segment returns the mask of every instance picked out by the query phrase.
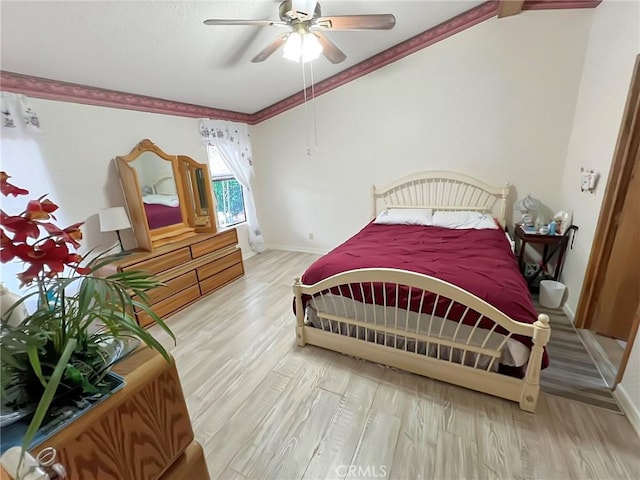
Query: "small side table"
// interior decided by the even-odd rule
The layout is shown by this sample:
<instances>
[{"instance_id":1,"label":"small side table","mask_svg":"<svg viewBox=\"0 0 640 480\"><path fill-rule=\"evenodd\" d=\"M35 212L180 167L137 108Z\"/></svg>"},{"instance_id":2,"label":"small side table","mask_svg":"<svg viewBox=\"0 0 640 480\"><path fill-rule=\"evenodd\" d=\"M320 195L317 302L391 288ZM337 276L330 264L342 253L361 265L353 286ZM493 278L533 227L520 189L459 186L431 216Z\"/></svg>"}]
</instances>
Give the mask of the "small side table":
<instances>
[{"instance_id":1,"label":"small side table","mask_svg":"<svg viewBox=\"0 0 640 480\"><path fill-rule=\"evenodd\" d=\"M543 244L543 250L541 268L546 269L549 262L557 253L557 261L552 276L553 280L557 281L562 270L565 253L569 237L566 235L554 235L542 234L535 232L529 232L524 229L522 225L515 225L515 236L516 250L518 253L518 263L520 270L523 274L525 270L524 257L525 248L528 243L535 244ZM550 255L549 251L551 246L553 249Z\"/></svg>"}]
</instances>

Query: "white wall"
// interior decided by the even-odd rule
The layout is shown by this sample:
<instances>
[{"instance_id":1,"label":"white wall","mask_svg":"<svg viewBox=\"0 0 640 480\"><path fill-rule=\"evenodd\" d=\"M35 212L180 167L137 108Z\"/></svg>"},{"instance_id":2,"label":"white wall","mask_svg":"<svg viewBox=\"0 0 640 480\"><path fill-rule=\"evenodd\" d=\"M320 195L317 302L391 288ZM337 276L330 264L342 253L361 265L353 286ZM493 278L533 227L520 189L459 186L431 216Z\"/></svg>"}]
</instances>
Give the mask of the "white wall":
<instances>
[{"instance_id":1,"label":"white wall","mask_svg":"<svg viewBox=\"0 0 640 480\"><path fill-rule=\"evenodd\" d=\"M636 432L640 435L640 335L637 335L633 344L623 379L614 392L625 412L629 420L635 428Z\"/></svg>"},{"instance_id":2,"label":"white wall","mask_svg":"<svg viewBox=\"0 0 640 480\"><path fill-rule=\"evenodd\" d=\"M574 211L574 222L580 228L572 251L568 254L562 280L568 285L569 295L566 307L572 315L577 306L613 155L636 57L640 51L640 3L633 1L604 0L595 10L587 50L576 110L562 182L563 206ZM640 435L640 338L630 339L633 344L632 350L622 382L616 390L616 395ZM581 193L578 182L580 167L591 168L601 172L601 183L595 194Z\"/></svg>"},{"instance_id":3,"label":"white wall","mask_svg":"<svg viewBox=\"0 0 640 480\"><path fill-rule=\"evenodd\" d=\"M60 227L85 220L83 250L94 247L107 248L118 242L114 233L100 233L97 212L102 208L126 205L113 159L116 155L125 155L142 139L149 138L167 153L188 155L200 162L207 162L206 149L200 142L197 119L37 99L31 99L31 104L39 116L43 132L37 139L37 145L20 145L2 139L2 169L7 171L16 185L29 189L34 196L48 193L51 200L60 206L58 217ZM11 290L18 291L15 273L22 270L18 264L3 265L2 279ZM125 248L135 248L135 240L131 230L122 232ZM243 254L250 252L245 229L238 228Z\"/></svg>"},{"instance_id":4,"label":"white wall","mask_svg":"<svg viewBox=\"0 0 640 480\"><path fill-rule=\"evenodd\" d=\"M258 211L267 244L302 250L326 251L352 235L368 221L370 213L369 191L372 184L382 186L399 176L423 170L443 169L464 172L496 185L513 183L513 200L529 192L556 211L561 205L562 174L593 9L559 11L529 11L514 17L489 20L315 99L320 153L306 157L307 128L313 121L300 106L257 125L251 130L257 181L256 190Z\"/></svg>"},{"instance_id":5,"label":"white wall","mask_svg":"<svg viewBox=\"0 0 640 480\"><path fill-rule=\"evenodd\" d=\"M606 0L595 8L578 99L561 186L563 208L574 212L574 223L580 228L574 243L574 249L567 254L562 280L568 287L569 294L566 307L572 316L577 306L611 163L619 131L636 55L640 52L640 3L635 1L618 1ZM580 167L598 170L601 175L600 182L595 194L581 192L579 186Z\"/></svg>"}]
</instances>

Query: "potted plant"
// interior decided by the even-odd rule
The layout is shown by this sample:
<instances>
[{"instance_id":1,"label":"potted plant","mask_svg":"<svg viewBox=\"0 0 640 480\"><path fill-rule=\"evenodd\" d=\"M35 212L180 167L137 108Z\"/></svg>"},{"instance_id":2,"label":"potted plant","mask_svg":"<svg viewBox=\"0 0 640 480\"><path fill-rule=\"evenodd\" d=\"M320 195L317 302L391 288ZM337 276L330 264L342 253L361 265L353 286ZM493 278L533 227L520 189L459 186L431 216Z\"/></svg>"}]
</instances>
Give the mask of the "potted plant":
<instances>
[{"instance_id":1,"label":"potted plant","mask_svg":"<svg viewBox=\"0 0 640 480\"><path fill-rule=\"evenodd\" d=\"M175 340L173 333L151 309L145 291L164 284L144 271L101 273L113 259L102 254L90 259L92 252L83 257L72 251L80 246L81 235L80 222L63 229L52 223L57 206L44 196L28 202L25 210L15 216L0 210L0 262L22 261L27 268L17 275L23 286L30 286L26 293L2 314L0 329L0 352L2 399L16 409L32 406L33 416L22 441L23 456L51 408L61 397L90 396L103 392L106 387L105 376L115 359L113 346L123 339L135 338L156 350L168 361L173 361L165 348L147 331L136 323L133 314L135 307L146 312ZM27 195L28 191L10 184L6 172L0 172L0 188L2 195ZM28 301L38 306L18 322L8 323L14 313Z\"/></svg>"}]
</instances>

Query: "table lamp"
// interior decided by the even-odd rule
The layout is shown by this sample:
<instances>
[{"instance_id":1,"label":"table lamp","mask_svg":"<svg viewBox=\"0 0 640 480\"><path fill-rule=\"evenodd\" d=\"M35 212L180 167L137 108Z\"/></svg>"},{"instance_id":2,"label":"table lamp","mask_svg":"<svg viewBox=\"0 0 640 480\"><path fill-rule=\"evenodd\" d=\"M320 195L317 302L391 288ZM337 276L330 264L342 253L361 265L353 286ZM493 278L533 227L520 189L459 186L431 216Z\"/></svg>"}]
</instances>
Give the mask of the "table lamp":
<instances>
[{"instance_id":1,"label":"table lamp","mask_svg":"<svg viewBox=\"0 0 640 480\"><path fill-rule=\"evenodd\" d=\"M99 219L101 232L106 232L115 231L117 235L121 250L117 255L125 255L129 254L125 250L121 239L120 230L124 229L131 228L130 222L124 207L113 207L99 210Z\"/></svg>"},{"instance_id":2,"label":"table lamp","mask_svg":"<svg viewBox=\"0 0 640 480\"><path fill-rule=\"evenodd\" d=\"M533 211L540 215L541 206L541 202L527 194L525 197L517 201L515 205L515 209L523 214L520 222L524 225L530 226L534 225Z\"/></svg>"}]
</instances>

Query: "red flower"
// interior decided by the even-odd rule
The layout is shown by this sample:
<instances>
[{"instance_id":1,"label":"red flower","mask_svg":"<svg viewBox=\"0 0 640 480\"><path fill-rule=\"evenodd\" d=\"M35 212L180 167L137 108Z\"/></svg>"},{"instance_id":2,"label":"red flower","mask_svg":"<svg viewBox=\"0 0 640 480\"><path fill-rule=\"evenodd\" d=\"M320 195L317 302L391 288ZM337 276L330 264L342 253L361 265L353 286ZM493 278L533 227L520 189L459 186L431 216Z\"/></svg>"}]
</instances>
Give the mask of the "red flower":
<instances>
[{"instance_id":1,"label":"red flower","mask_svg":"<svg viewBox=\"0 0 640 480\"><path fill-rule=\"evenodd\" d=\"M12 245L12 243L11 239L7 236L3 230L0 230L0 247L3 247L7 246Z\"/></svg>"},{"instance_id":2,"label":"red flower","mask_svg":"<svg viewBox=\"0 0 640 480\"><path fill-rule=\"evenodd\" d=\"M7 172L1 171L0 174L0 192L5 196L9 196L11 193L15 197L19 195L24 195L29 193L28 190L17 187L7 182L8 178L12 178L5 173Z\"/></svg>"},{"instance_id":3,"label":"red flower","mask_svg":"<svg viewBox=\"0 0 640 480\"><path fill-rule=\"evenodd\" d=\"M44 227L50 235L59 236L63 241L72 245L76 248L80 247L80 243L78 241L83 238L83 234L79 227L83 225L83 222L79 222L68 227L63 230L51 223L40 223L40 225Z\"/></svg>"},{"instance_id":4,"label":"red flower","mask_svg":"<svg viewBox=\"0 0 640 480\"><path fill-rule=\"evenodd\" d=\"M44 272L48 277L52 277L64 271L65 265L75 269L80 273L89 271L91 270L77 265L82 259L80 255L74 253L70 253L65 242L48 239L39 246L33 247L26 244L21 244L14 247L15 256L19 258L30 266L23 272L17 275L23 285L31 283L37 277Z\"/></svg>"},{"instance_id":5,"label":"red flower","mask_svg":"<svg viewBox=\"0 0 640 480\"><path fill-rule=\"evenodd\" d=\"M67 244L77 248L81 245L78 241L82 239L81 223L77 223L63 229L45 220L55 219L53 212L57 210L58 206L43 196L36 200L30 200L27 205L26 211L19 215L8 215L0 209L0 262L5 263L17 258L28 265L27 269L17 275L23 285L28 284L44 275L51 278L64 271L66 266L76 270L79 275L86 275L91 272L90 268L78 266L83 257L75 253L70 253ZM0 172L0 177L3 194L23 195L29 191L13 186L6 181L9 177L5 172ZM49 234L39 241L41 233L40 226ZM29 239L35 240L31 244L27 243ZM13 234L13 238L6 234Z\"/></svg>"},{"instance_id":6,"label":"red flower","mask_svg":"<svg viewBox=\"0 0 640 480\"><path fill-rule=\"evenodd\" d=\"M58 209L58 206L49 200L32 200L28 202L26 213L28 220L47 220L50 218L56 218L50 213Z\"/></svg>"},{"instance_id":7,"label":"red flower","mask_svg":"<svg viewBox=\"0 0 640 480\"><path fill-rule=\"evenodd\" d=\"M7 236L3 230L0 230L0 260L2 263L6 263L12 260L16 255L14 249L14 245L10 238Z\"/></svg>"},{"instance_id":8,"label":"red flower","mask_svg":"<svg viewBox=\"0 0 640 480\"><path fill-rule=\"evenodd\" d=\"M40 233L37 223L21 216L9 216L4 212L0 210L0 225L8 232L14 233L13 242L14 244L20 242L26 242L28 238L36 239L39 237Z\"/></svg>"}]
</instances>

